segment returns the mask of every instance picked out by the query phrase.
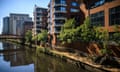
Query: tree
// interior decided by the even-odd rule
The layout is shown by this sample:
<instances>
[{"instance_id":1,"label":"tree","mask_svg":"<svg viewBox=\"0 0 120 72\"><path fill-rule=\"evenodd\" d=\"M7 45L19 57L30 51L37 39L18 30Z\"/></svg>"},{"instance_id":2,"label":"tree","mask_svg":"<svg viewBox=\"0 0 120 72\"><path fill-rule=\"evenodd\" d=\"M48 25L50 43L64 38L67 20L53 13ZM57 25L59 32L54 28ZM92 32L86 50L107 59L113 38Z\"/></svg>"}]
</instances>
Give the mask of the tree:
<instances>
[{"instance_id":1,"label":"tree","mask_svg":"<svg viewBox=\"0 0 120 72\"><path fill-rule=\"evenodd\" d=\"M40 32L37 36L37 41L41 41L39 42L44 43L46 42L48 37L47 30L42 30L41 33Z\"/></svg>"},{"instance_id":2,"label":"tree","mask_svg":"<svg viewBox=\"0 0 120 72\"><path fill-rule=\"evenodd\" d=\"M63 41L63 43L70 43L75 40L75 35L74 37L75 33L75 29L76 31L75 27L75 23L76 23L74 18L72 19L67 20L63 26L62 25L61 31L59 36L58 36L61 41Z\"/></svg>"},{"instance_id":3,"label":"tree","mask_svg":"<svg viewBox=\"0 0 120 72\"><path fill-rule=\"evenodd\" d=\"M79 39L84 42L89 42L94 41L95 37L95 32L94 27L91 27L90 24L90 19L88 18L86 18L84 22L84 24L80 25L77 29L77 33L78 31L80 35L78 36L82 37Z\"/></svg>"},{"instance_id":4,"label":"tree","mask_svg":"<svg viewBox=\"0 0 120 72\"><path fill-rule=\"evenodd\" d=\"M30 42L31 44L32 38L32 32L29 30L28 30L25 35L25 38L26 42Z\"/></svg>"},{"instance_id":5,"label":"tree","mask_svg":"<svg viewBox=\"0 0 120 72\"><path fill-rule=\"evenodd\" d=\"M95 36L95 32L94 28L91 28L90 26L90 22L89 18L85 18L87 19L83 22L85 23L81 25L76 27L75 26L76 23L74 17L73 19L67 20L63 26L62 28L59 36L60 40L64 42L64 43L67 42L65 43L70 43L76 41L80 41L89 42L94 40Z\"/></svg>"}]
</instances>

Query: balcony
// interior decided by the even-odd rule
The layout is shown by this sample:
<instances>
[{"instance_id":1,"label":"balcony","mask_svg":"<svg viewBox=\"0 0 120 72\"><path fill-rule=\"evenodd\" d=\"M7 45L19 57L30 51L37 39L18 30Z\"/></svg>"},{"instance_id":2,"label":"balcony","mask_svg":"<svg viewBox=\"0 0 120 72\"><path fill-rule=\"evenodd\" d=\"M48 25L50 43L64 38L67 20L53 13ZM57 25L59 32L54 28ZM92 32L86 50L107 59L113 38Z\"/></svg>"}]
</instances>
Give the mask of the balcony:
<instances>
[{"instance_id":1,"label":"balcony","mask_svg":"<svg viewBox=\"0 0 120 72\"><path fill-rule=\"evenodd\" d=\"M66 13L68 11L58 10L54 10L54 13Z\"/></svg>"},{"instance_id":2,"label":"balcony","mask_svg":"<svg viewBox=\"0 0 120 72\"><path fill-rule=\"evenodd\" d=\"M60 27L64 24L59 23L55 23L54 26L56 27Z\"/></svg>"},{"instance_id":3,"label":"balcony","mask_svg":"<svg viewBox=\"0 0 120 72\"><path fill-rule=\"evenodd\" d=\"M36 24L36 28L37 26L41 27L43 25L39 24Z\"/></svg>"},{"instance_id":4,"label":"balcony","mask_svg":"<svg viewBox=\"0 0 120 72\"><path fill-rule=\"evenodd\" d=\"M57 3L56 4L55 2L54 7L59 6L67 6L67 4Z\"/></svg>"},{"instance_id":5,"label":"balcony","mask_svg":"<svg viewBox=\"0 0 120 72\"><path fill-rule=\"evenodd\" d=\"M66 20L66 17L55 17L54 21L55 20Z\"/></svg>"}]
</instances>

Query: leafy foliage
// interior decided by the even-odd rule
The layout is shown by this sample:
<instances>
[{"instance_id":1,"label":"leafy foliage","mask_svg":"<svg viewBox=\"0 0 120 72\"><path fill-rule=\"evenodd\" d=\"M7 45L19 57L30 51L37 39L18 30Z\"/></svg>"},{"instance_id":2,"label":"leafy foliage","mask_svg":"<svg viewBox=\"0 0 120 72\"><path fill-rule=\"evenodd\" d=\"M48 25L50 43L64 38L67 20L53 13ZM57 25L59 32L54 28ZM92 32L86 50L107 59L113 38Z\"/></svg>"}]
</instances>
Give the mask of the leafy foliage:
<instances>
[{"instance_id":1,"label":"leafy foliage","mask_svg":"<svg viewBox=\"0 0 120 72\"><path fill-rule=\"evenodd\" d=\"M112 36L112 40L115 41L115 42L120 44L120 35L119 26L116 25L114 31L115 29L115 31Z\"/></svg>"},{"instance_id":2,"label":"leafy foliage","mask_svg":"<svg viewBox=\"0 0 120 72\"><path fill-rule=\"evenodd\" d=\"M59 37L60 40L64 42L62 43L68 42L66 43L70 43L75 40L75 35L74 37L75 33L75 29L76 31L75 26L75 19L74 18L72 19L67 20L63 26L62 27Z\"/></svg>"},{"instance_id":3,"label":"leafy foliage","mask_svg":"<svg viewBox=\"0 0 120 72\"><path fill-rule=\"evenodd\" d=\"M94 29L92 27L90 27L90 21L89 18L88 18L84 21L84 24L81 25L81 26L78 27L78 31L80 31L81 41L84 41L84 42L90 42L90 41L93 41L95 37L94 33L95 34L95 32ZM79 30L80 29L80 30Z\"/></svg>"},{"instance_id":4,"label":"leafy foliage","mask_svg":"<svg viewBox=\"0 0 120 72\"><path fill-rule=\"evenodd\" d=\"M37 36L37 41L40 41L44 43L47 41L47 36L48 38L47 34L47 30L42 30L41 33L40 32Z\"/></svg>"},{"instance_id":5,"label":"leafy foliage","mask_svg":"<svg viewBox=\"0 0 120 72\"><path fill-rule=\"evenodd\" d=\"M29 30L28 30L25 35L25 38L26 42L31 42L32 40L32 32Z\"/></svg>"}]
</instances>

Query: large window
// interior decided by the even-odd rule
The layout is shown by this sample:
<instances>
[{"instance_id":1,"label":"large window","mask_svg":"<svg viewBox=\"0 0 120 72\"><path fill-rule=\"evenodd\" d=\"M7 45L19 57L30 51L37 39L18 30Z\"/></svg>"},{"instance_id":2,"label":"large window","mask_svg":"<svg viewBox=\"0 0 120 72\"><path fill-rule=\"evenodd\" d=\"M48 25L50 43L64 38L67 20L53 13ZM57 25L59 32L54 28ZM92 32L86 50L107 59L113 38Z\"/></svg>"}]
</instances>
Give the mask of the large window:
<instances>
[{"instance_id":1,"label":"large window","mask_svg":"<svg viewBox=\"0 0 120 72\"><path fill-rule=\"evenodd\" d=\"M55 20L55 24L64 24L65 22L65 20Z\"/></svg>"},{"instance_id":2,"label":"large window","mask_svg":"<svg viewBox=\"0 0 120 72\"><path fill-rule=\"evenodd\" d=\"M96 5L94 6L97 6L101 5L105 3L105 0L100 0L94 4Z\"/></svg>"},{"instance_id":3,"label":"large window","mask_svg":"<svg viewBox=\"0 0 120 72\"><path fill-rule=\"evenodd\" d=\"M55 17L65 17L67 16L63 13L57 13L56 12Z\"/></svg>"},{"instance_id":4,"label":"large window","mask_svg":"<svg viewBox=\"0 0 120 72\"><path fill-rule=\"evenodd\" d=\"M55 3L58 4L66 4L66 0L55 0Z\"/></svg>"},{"instance_id":5,"label":"large window","mask_svg":"<svg viewBox=\"0 0 120 72\"><path fill-rule=\"evenodd\" d=\"M57 31L61 31L61 27L55 27L56 32Z\"/></svg>"},{"instance_id":6,"label":"large window","mask_svg":"<svg viewBox=\"0 0 120 72\"><path fill-rule=\"evenodd\" d=\"M92 13L90 19L91 17L91 25L94 26L104 26L104 11L100 11L100 12L93 14Z\"/></svg>"},{"instance_id":7,"label":"large window","mask_svg":"<svg viewBox=\"0 0 120 72\"><path fill-rule=\"evenodd\" d=\"M42 14L41 13L37 13L37 16L42 16Z\"/></svg>"},{"instance_id":8,"label":"large window","mask_svg":"<svg viewBox=\"0 0 120 72\"><path fill-rule=\"evenodd\" d=\"M62 11L66 11L66 7L56 7L55 10Z\"/></svg>"},{"instance_id":9,"label":"large window","mask_svg":"<svg viewBox=\"0 0 120 72\"><path fill-rule=\"evenodd\" d=\"M78 6L80 5L76 2L71 2L71 5L74 6Z\"/></svg>"},{"instance_id":10,"label":"large window","mask_svg":"<svg viewBox=\"0 0 120 72\"><path fill-rule=\"evenodd\" d=\"M71 7L70 12L79 12L81 10L73 8L72 8Z\"/></svg>"},{"instance_id":11,"label":"large window","mask_svg":"<svg viewBox=\"0 0 120 72\"><path fill-rule=\"evenodd\" d=\"M36 8L36 11L42 12L43 11L39 8Z\"/></svg>"},{"instance_id":12,"label":"large window","mask_svg":"<svg viewBox=\"0 0 120 72\"><path fill-rule=\"evenodd\" d=\"M111 2L115 0L98 0L98 1L90 5L90 8L94 8L102 5L107 2Z\"/></svg>"},{"instance_id":13,"label":"large window","mask_svg":"<svg viewBox=\"0 0 120 72\"><path fill-rule=\"evenodd\" d=\"M120 6L117 6L117 7L109 9L109 21L110 25L116 25L114 24L119 25L120 25Z\"/></svg>"},{"instance_id":14,"label":"large window","mask_svg":"<svg viewBox=\"0 0 120 72\"><path fill-rule=\"evenodd\" d=\"M66 4L66 0L61 0L62 5L63 4Z\"/></svg>"}]
</instances>

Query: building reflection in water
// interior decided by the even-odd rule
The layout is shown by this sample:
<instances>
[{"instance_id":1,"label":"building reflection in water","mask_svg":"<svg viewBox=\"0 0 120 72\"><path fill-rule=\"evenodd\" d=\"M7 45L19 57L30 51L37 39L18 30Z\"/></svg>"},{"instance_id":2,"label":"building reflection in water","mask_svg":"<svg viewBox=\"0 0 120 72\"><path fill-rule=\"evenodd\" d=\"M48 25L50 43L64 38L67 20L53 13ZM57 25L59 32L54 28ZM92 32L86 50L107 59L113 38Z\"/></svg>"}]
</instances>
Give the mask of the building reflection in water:
<instances>
[{"instance_id":1,"label":"building reflection in water","mask_svg":"<svg viewBox=\"0 0 120 72\"><path fill-rule=\"evenodd\" d=\"M20 46L22 47L17 47L16 45L8 43L3 43L3 46L4 50L10 50L8 49L16 50L14 49L19 49L21 50L15 51L11 51L3 53L4 57L4 61L10 62L10 64L12 67L15 66L19 66L31 64L33 63L32 59L28 60L26 57L26 53L24 49L23 48L25 47ZM21 48L22 49L20 49L20 48Z\"/></svg>"},{"instance_id":2,"label":"building reflection in water","mask_svg":"<svg viewBox=\"0 0 120 72\"><path fill-rule=\"evenodd\" d=\"M67 62L64 62L63 60L49 56L42 53L39 52L41 51L38 51L33 48L29 48L21 46L18 46L13 44L7 43L3 43L3 48L5 49L9 49L7 50L11 49L15 50L13 49L19 49L20 47L20 50L16 51L11 51L3 53L3 55L4 61L9 62L10 62L10 66L12 67L21 66L23 67L28 65L31 64L35 64L31 67L34 68L34 72L87 72L83 70L84 69L79 68L72 64Z\"/></svg>"}]
</instances>

